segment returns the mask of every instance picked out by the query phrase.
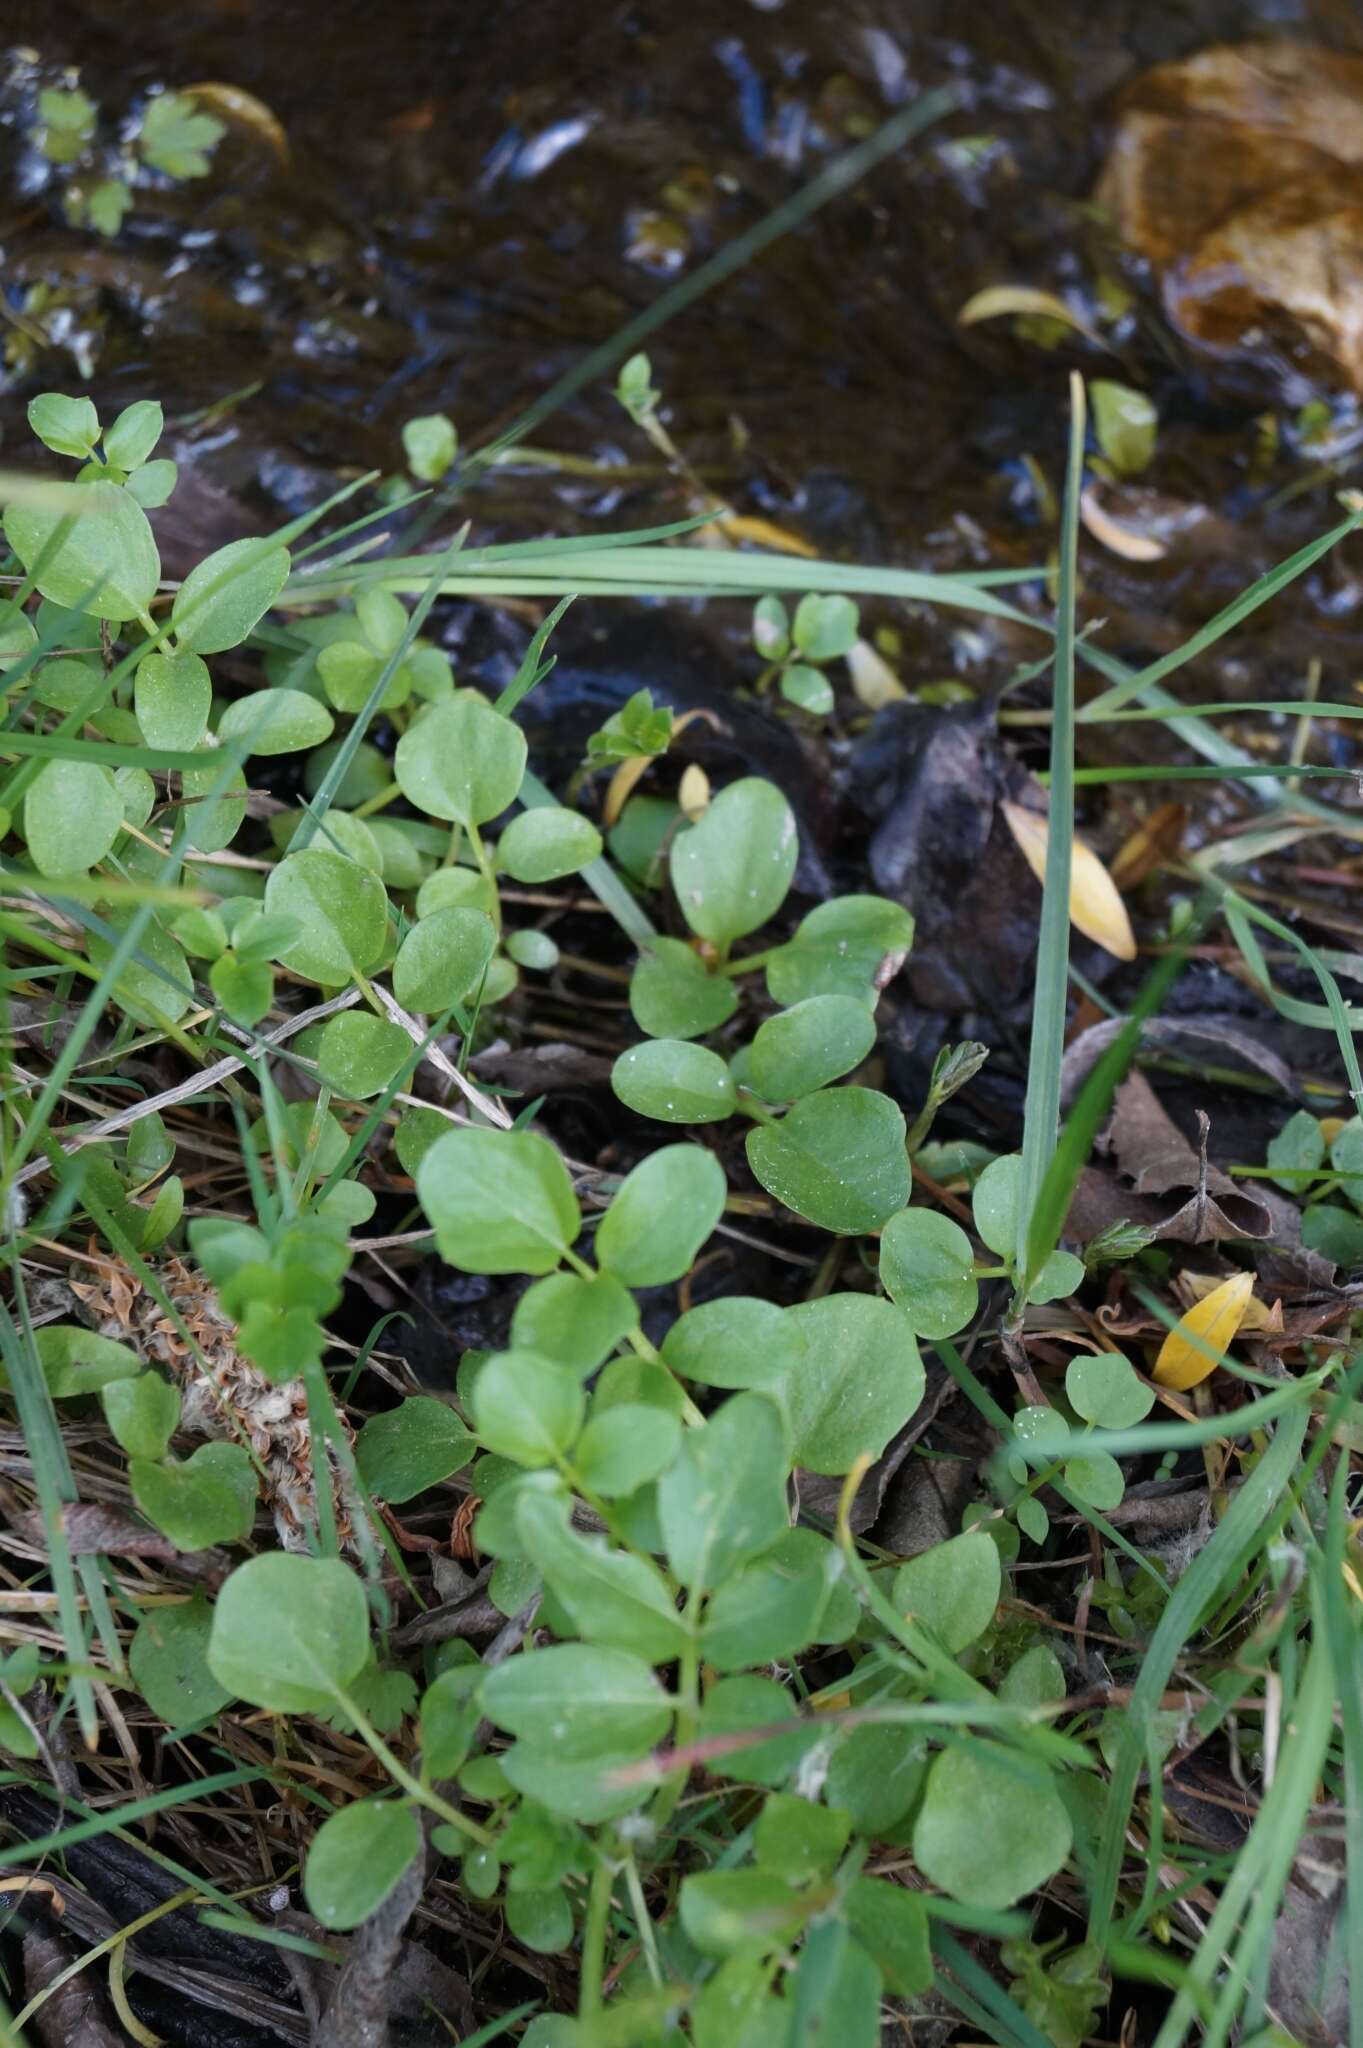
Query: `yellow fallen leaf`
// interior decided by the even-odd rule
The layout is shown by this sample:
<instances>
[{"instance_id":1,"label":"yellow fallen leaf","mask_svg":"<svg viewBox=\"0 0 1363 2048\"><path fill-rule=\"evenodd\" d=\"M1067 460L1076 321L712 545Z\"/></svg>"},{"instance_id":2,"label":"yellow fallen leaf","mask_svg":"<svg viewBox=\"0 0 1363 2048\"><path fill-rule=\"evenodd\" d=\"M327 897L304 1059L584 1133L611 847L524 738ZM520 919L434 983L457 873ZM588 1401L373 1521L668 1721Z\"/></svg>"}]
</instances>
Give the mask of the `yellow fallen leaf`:
<instances>
[{"instance_id":1,"label":"yellow fallen leaf","mask_svg":"<svg viewBox=\"0 0 1363 2048\"><path fill-rule=\"evenodd\" d=\"M1120 960L1133 960L1137 954L1136 942L1122 898L1104 866L1090 848L1077 836L1073 839L1071 862L1070 917L1077 930ZM1013 838L1035 876L1044 888L1049 827L1047 816L1006 800L1001 805Z\"/></svg>"},{"instance_id":2,"label":"yellow fallen leaf","mask_svg":"<svg viewBox=\"0 0 1363 2048\"><path fill-rule=\"evenodd\" d=\"M1346 1119L1336 1116L1319 1119L1321 1134L1327 1146L1332 1145L1335 1139L1344 1126Z\"/></svg>"},{"instance_id":3,"label":"yellow fallen leaf","mask_svg":"<svg viewBox=\"0 0 1363 2048\"><path fill-rule=\"evenodd\" d=\"M1232 1276L1194 1305L1166 1335L1151 1376L1157 1384L1182 1392L1197 1385L1216 1369L1217 1354L1223 1354L1244 1320L1252 1295L1254 1276L1246 1271Z\"/></svg>"},{"instance_id":4,"label":"yellow fallen leaf","mask_svg":"<svg viewBox=\"0 0 1363 2048\"><path fill-rule=\"evenodd\" d=\"M1251 1295L1239 1325L1243 1332L1257 1335L1281 1333L1283 1327L1282 1305L1279 1300L1268 1306ZM1199 1303L1224 1284L1214 1276L1186 1272L1180 1278L1177 1289L1183 1297L1193 1304Z\"/></svg>"},{"instance_id":5,"label":"yellow fallen leaf","mask_svg":"<svg viewBox=\"0 0 1363 2048\"><path fill-rule=\"evenodd\" d=\"M847 652L846 660L855 693L861 703L874 710L907 697L907 693L897 676L877 650L868 641L858 638Z\"/></svg>"},{"instance_id":6,"label":"yellow fallen leaf","mask_svg":"<svg viewBox=\"0 0 1363 2048\"><path fill-rule=\"evenodd\" d=\"M225 120L229 125L253 131L267 146L280 163L288 163L290 151L286 133L272 110L253 94L240 87L218 81L203 81L185 88L185 96L193 100L198 107Z\"/></svg>"},{"instance_id":7,"label":"yellow fallen leaf","mask_svg":"<svg viewBox=\"0 0 1363 2048\"><path fill-rule=\"evenodd\" d=\"M609 830L617 823L630 794L656 757L651 755L637 755L620 762L612 775L603 805L603 822Z\"/></svg>"},{"instance_id":8,"label":"yellow fallen leaf","mask_svg":"<svg viewBox=\"0 0 1363 2048\"><path fill-rule=\"evenodd\" d=\"M1013 316L1043 316L1058 320L1073 328L1098 347L1107 347L1102 338L1079 314L1056 295L1044 290L1024 286L1000 285L985 288L971 296L956 315L958 324L969 325L995 318Z\"/></svg>"},{"instance_id":9,"label":"yellow fallen leaf","mask_svg":"<svg viewBox=\"0 0 1363 2048\"><path fill-rule=\"evenodd\" d=\"M795 533L761 517L726 512L714 521L726 538L732 541L744 541L776 551L809 559L818 559L818 549Z\"/></svg>"},{"instance_id":10,"label":"yellow fallen leaf","mask_svg":"<svg viewBox=\"0 0 1363 2048\"><path fill-rule=\"evenodd\" d=\"M690 763L684 771L678 789L678 804L684 815L693 823L703 815L709 804L711 791L709 779L704 769L695 763Z\"/></svg>"},{"instance_id":11,"label":"yellow fallen leaf","mask_svg":"<svg viewBox=\"0 0 1363 2048\"><path fill-rule=\"evenodd\" d=\"M1085 527L1101 545L1124 559L1140 562L1160 560L1167 554L1166 545L1152 536L1143 534L1111 517L1101 506L1091 491L1081 493L1080 508L1081 518Z\"/></svg>"}]
</instances>

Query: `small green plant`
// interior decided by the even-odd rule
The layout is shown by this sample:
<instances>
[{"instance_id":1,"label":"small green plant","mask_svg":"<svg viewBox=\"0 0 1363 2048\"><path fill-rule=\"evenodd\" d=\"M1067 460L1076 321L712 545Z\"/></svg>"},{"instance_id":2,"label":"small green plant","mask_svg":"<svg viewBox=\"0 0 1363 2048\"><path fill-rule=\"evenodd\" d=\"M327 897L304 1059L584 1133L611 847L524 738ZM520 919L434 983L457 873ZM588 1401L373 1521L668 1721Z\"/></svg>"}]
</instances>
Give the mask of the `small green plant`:
<instances>
[{"instance_id":1,"label":"small green plant","mask_svg":"<svg viewBox=\"0 0 1363 2048\"><path fill-rule=\"evenodd\" d=\"M102 132L100 108L77 83L44 87L37 95L35 123L28 137L39 154L68 177L60 195L63 213L71 226L91 228L103 236L117 236L134 201L135 188L152 174L178 183L207 175L225 124L198 108L190 96L165 91L148 98L132 127L113 138Z\"/></svg>"},{"instance_id":2,"label":"small green plant","mask_svg":"<svg viewBox=\"0 0 1363 2048\"><path fill-rule=\"evenodd\" d=\"M1363 1121L1357 1114L1344 1122L1336 1119L1328 1139L1319 1119L1304 1110L1295 1111L1267 1147L1267 1164L1277 1185L1303 1203L1300 1230L1303 1244L1349 1272L1363 1265Z\"/></svg>"}]
</instances>

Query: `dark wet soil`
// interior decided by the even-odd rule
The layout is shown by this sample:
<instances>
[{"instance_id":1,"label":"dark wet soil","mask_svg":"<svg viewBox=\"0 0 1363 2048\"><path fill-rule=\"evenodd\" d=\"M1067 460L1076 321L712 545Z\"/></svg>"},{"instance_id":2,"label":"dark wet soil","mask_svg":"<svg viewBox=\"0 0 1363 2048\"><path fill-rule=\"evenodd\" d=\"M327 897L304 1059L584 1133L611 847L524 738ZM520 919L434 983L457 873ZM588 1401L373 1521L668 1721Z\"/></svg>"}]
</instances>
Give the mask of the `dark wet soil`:
<instances>
[{"instance_id":1,"label":"dark wet soil","mask_svg":"<svg viewBox=\"0 0 1363 2048\"><path fill-rule=\"evenodd\" d=\"M1119 91L1144 68L1216 41L1278 33L1363 49L1363 24L1344 0L957 0L583 5L581 0L521 0L490 11L458 0L410 0L392 8L215 0L188 7L86 0L68 8L12 6L6 26L51 65L78 62L90 93L120 112L149 86L222 79L258 95L288 132L288 166L248 133L224 149L221 172L180 190L140 195L131 228L114 247L65 228L47 194L18 188L34 168L18 144L25 114L12 93L6 142L22 177L0 178L0 243L11 304L36 280L72 294L107 402L152 392L183 416L258 381L260 390L220 421L190 432L193 471L176 504L194 546L310 501L341 468L397 465L401 422L418 411L448 410L470 444L486 439L672 281L795 189L834 153L924 87L953 80L966 108L655 338L651 351L675 432L696 464L752 511L794 523L828 553L952 570L1044 555L1046 509L1029 462L1056 482L1067 366L1147 387L1163 416L1156 461L1139 488L1186 532L1165 563L1135 566L1091 548L1089 594L1115 652L1158 651L1323 523L1330 482L1277 504L1305 466L1288 446L1265 472L1257 423L1275 391L1220 378L1173 339L1147 282L1108 247L1087 206ZM598 458L607 473L566 483L524 468L485 479L469 506L483 526L510 533L624 524L676 508L674 492L631 473L641 449L603 388L539 429L537 443ZM1311 658L1353 664L1363 653L1363 584L1336 559L1238 641L1226 681L1278 688ZM1052 352L1013 338L1008 321L961 329L957 310L982 285L1022 283L1092 296L1106 278L1135 293L1112 360L1074 337ZM993 632L927 618L904 622L906 680L998 681L1014 652ZM72 374L56 351L4 394L5 453L20 442L21 399Z\"/></svg>"}]
</instances>

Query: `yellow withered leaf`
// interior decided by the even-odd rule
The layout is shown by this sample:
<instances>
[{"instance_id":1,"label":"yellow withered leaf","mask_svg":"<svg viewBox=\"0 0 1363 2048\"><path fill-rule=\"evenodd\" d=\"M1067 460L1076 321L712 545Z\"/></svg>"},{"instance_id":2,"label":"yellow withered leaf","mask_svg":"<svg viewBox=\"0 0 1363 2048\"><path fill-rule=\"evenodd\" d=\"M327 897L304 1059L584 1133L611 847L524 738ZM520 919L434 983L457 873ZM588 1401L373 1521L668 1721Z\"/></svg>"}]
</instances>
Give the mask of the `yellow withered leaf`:
<instances>
[{"instance_id":1,"label":"yellow withered leaf","mask_svg":"<svg viewBox=\"0 0 1363 2048\"><path fill-rule=\"evenodd\" d=\"M1261 1302L1252 1295L1246 1304L1239 1327L1243 1333L1257 1335L1282 1332L1283 1327L1282 1303L1276 1300L1270 1305ZM1184 1272L1176 1284L1176 1292L1191 1304L1199 1303L1225 1283L1214 1276Z\"/></svg>"},{"instance_id":2,"label":"yellow withered leaf","mask_svg":"<svg viewBox=\"0 0 1363 2048\"><path fill-rule=\"evenodd\" d=\"M1144 534L1109 515L1091 491L1084 491L1081 496L1080 511L1084 526L1100 544L1119 556L1132 561L1152 561L1162 559L1167 552L1166 544L1149 534Z\"/></svg>"},{"instance_id":3,"label":"yellow withered leaf","mask_svg":"<svg viewBox=\"0 0 1363 2048\"><path fill-rule=\"evenodd\" d=\"M1077 835L1072 843L1070 905L1070 921L1085 936L1121 960L1136 958L1136 941L1122 898L1102 862ZM1049 828L1048 817L1005 799L1001 807L1015 841L1036 878L1044 887Z\"/></svg>"},{"instance_id":4,"label":"yellow withered leaf","mask_svg":"<svg viewBox=\"0 0 1363 2048\"><path fill-rule=\"evenodd\" d=\"M958 324L971 325L996 318L1014 316L1040 316L1057 320L1076 330L1096 346L1104 349L1107 345L1082 315L1053 293L1034 287L1014 285L999 285L984 288L970 297L957 313Z\"/></svg>"},{"instance_id":5,"label":"yellow withered leaf","mask_svg":"<svg viewBox=\"0 0 1363 2048\"><path fill-rule=\"evenodd\" d=\"M847 653L846 660L855 693L859 702L876 711L891 702L906 699L908 692L877 649L866 640L858 638Z\"/></svg>"},{"instance_id":6,"label":"yellow withered leaf","mask_svg":"<svg viewBox=\"0 0 1363 2048\"><path fill-rule=\"evenodd\" d=\"M690 763L684 771L678 789L678 804L684 816L693 823L703 815L709 804L711 792L709 779L704 770L697 763Z\"/></svg>"},{"instance_id":7,"label":"yellow withered leaf","mask_svg":"<svg viewBox=\"0 0 1363 2048\"><path fill-rule=\"evenodd\" d=\"M1193 1305L1165 1337L1151 1376L1157 1384L1183 1392L1202 1382L1216 1367L1218 1354L1223 1354L1243 1322L1252 1296L1254 1276L1246 1272L1235 1274Z\"/></svg>"}]
</instances>

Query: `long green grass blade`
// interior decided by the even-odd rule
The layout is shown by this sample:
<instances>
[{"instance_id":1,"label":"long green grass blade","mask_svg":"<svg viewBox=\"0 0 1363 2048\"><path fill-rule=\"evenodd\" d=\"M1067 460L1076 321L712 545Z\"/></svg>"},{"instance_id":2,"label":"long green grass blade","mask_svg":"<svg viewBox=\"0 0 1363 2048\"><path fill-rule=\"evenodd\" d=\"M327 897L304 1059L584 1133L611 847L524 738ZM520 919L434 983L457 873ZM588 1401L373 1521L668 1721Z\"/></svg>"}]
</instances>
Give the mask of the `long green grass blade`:
<instances>
[{"instance_id":1,"label":"long green grass blade","mask_svg":"<svg viewBox=\"0 0 1363 2048\"><path fill-rule=\"evenodd\" d=\"M1147 1753L1158 1705L1184 1645L1197 1630L1210 1602L1237 1583L1249 1554L1263 1542L1265 1526L1294 1475L1308 1418L1308 1402L1303 1396L1281 1416L1271 1446L1246 1476L1213 1534L1175 1586L1148 1647L1120 1725L1118 1749L1109 1789L1090 1906L1089 1937L1103 1942L1111 1926L1126 1841L1126 1824Z\"/></svg>"},{"instance_id":2,"label":"long green grass blade","mask_svg":"<svg viewBox=\"0 0 1363 2048\"><path fill-rule=\"evenodd\" d=\"M1083 382L1076 374L1070 381L1071 415L1062 527L1051 734L1049 830L1035 981L1017 1217L1016 1255L1020 1308L1033 1273L1029 1260L1034 1218L1057 1143L1065 1024L1069 986L1070 890L1073 840L1075 632L1077 550L1084 453L1086 404Z\"/></svg>"}]
</instances>

